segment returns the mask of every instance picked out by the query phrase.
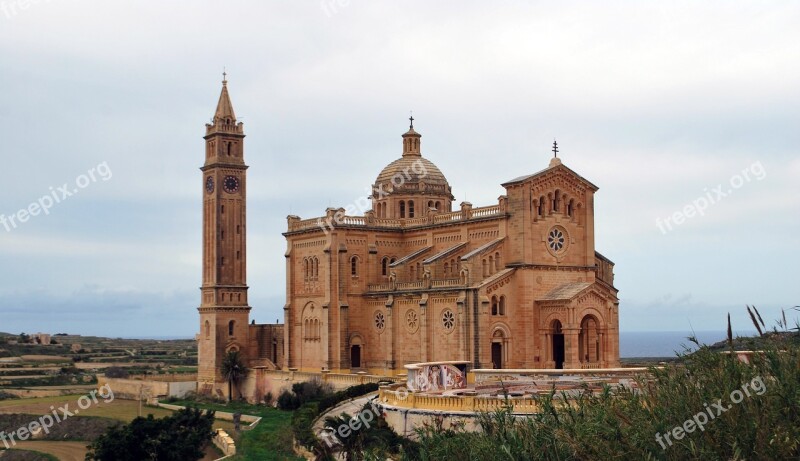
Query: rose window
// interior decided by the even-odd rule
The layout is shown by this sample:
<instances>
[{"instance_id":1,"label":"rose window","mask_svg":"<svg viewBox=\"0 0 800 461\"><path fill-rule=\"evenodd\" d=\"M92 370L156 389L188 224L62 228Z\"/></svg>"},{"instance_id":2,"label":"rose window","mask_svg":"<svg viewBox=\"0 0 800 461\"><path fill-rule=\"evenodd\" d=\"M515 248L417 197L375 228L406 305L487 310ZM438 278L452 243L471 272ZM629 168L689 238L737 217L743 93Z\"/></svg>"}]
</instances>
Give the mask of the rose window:
<instances>
[{"instance_id":1,"label":"rose window","mask_svg":"<svg viewBox=\"0 0 800 461\"><path fill-rule=\"evenodd\" d=\"M378 330L382 330L385 328L386 320L384 314L378 311L375 315L375 325Z\"/></svg>"},{"instance_id":2,"label":"rose window","mask_svg":"<svg viewBox=\"0 0 800 461\"><path fill-rule=\"evenodd\" d=\"M407 329L411 332L416 331L419 324L418 314L412 310L408 310L406 314Z\"/></svg>"},{"instance_id":3,"label":"rose window","mask_svg":"<svg viewBox=\"0 0 800 461\"><path fill-rule=\"evenodd\" d=\"M548 245L550 249L554 252L560 252L564 247L566 241L566 237L561 229L555 228L549 232L547 240Z\"/></svg>"},{"instance_id":4,"label":"rose window","mask_svg":"<svg viewBox=\"0 0 800 461\"><path fill-rule=\"evenodd\" d=\"M452 311L448 309L443 312L442 317L442 324L446 330L453 330L455 323L455 316Z\"/></svg>"}]
</instances>

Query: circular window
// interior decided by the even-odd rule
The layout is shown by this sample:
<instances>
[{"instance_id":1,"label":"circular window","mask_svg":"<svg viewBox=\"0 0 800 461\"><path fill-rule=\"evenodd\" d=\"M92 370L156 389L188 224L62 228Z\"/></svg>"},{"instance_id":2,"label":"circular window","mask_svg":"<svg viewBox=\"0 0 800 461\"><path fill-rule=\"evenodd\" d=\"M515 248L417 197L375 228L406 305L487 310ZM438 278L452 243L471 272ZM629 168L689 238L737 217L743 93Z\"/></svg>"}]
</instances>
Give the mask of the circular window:
<instances>
[{"instance_id":1,"label":"circular window","mask_svg":"<svg viewBox=\"0 0 800 461\"><path fill-rule=\"evenodd\" d=\"M442 323L444 328L449 331L453 330L455 323L455 315L449 308L442 313Z\"/></svg>"},{"instance_id":2,"label":"circular window","mask_svg":"<svg viewBox=\"0 0 800 461\"><path fill-rule=\"evenodd\" d=\"M379 331L383 331L385 328L386 322L385 315L381 312L376 312L374 320L375 322L375 326Z\"/></svg>"},{"instance_id":3,"label":"circular window","mask_svg":"<svg viewBox=\"0 0 800 461\"><path fill-rule=\"evenodd\" d=\"M419 320L418 316L416 312L412 310L408 310L406 313L406 326L409 332L412 333L416 332L419 326Z\"/></svg>"},{"instance_id":4,"label":"circular window","mask_svg":"<svg viewBox=\"0 0 800 461\"><path fill-rule=\"evenodd\" d=\"M568 244L568 237L565 229L561 227L554 227L548 232L547 239L547 245L549 250L554 254L561 253L565 251Z\"/></svg>"}]
</instances>

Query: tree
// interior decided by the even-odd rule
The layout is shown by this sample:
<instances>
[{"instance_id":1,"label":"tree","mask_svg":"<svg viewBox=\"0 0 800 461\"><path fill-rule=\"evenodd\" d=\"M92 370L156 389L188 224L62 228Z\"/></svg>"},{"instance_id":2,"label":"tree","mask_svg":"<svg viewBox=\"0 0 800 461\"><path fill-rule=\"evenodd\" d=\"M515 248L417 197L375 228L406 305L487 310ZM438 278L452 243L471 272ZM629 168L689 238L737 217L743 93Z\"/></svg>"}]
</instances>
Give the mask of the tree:
<instances>
[{"instance_id":1,"label":"tree","mask_svg":"<svg viewBox=\"0 0 800 461\"><path fill-rule=\"evenodd\" d=\"M151 415L136 418L127 425L120 425L112 427L86 448L90 449L85 457L85 461L140 461L147 460L170 461L195 461L204 457L203 450L213 434L211 430L214 420L214 411L204 412L196 408L185 408L168 417L156 419Z\"/></svg>"},{"instance_id":2,"label":"tree","mask_svg":"<svg viewBox=\"0 0 800 461\"><path fill-rule=\"evenodd\" d=\"M226 353L222 363L221 371L224 378L228 383L229 387L228 398L229 403L232 398L232 389L235 385L238 393L238 387L242 380L243 381L247 374L248 370L240 353L238 350L231 350Z\"/></svg>"}]
</instances>

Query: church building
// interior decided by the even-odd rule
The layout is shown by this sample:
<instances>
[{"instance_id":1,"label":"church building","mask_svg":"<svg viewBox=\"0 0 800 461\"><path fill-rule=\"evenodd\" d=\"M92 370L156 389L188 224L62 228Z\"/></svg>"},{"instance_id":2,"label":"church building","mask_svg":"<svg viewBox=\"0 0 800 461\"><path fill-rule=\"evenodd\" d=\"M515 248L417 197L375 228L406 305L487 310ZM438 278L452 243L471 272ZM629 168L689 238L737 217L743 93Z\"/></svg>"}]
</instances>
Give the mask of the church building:
<instances>
[{"instance_id":1,"label":"church building","mask_svg":"<svg viewBox=\"0 0 800 461\"><path fill-rule=\"evenodd\" d=\"M493 206L475 207L466 201L456 205L448 179L423 153L421 137L412 124L402 136L399 158L389 163L377 176L372 188L371 208L362 215L350 215L345 208L328 208L323 216L307 219L289 215L286 233L286 297L284 325L249 325L246 277L246 168L243 157L244 127L236 121L225 80L213 123L206 126L206 152L203 170L203 281L200 314L199 380L201 390L221 387L220 363L227 350L239 349L252 367L317 372L402 374L404 364L435 361L467 361L470 368L602 368L619 366L618 297L614 286L613 263L595 250L594 195L599 188L560 162L557 145L546 169L502 182L505 192Z\"/></svg>"}]
</instances>

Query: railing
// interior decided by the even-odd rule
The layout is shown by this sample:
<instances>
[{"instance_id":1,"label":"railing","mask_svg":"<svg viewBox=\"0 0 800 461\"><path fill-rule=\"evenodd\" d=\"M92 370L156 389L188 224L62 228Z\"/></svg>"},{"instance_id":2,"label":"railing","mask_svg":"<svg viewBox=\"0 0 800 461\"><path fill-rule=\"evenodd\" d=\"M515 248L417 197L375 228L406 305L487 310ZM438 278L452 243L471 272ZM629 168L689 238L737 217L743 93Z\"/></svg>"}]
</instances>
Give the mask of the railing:
<instances>
[{"instance_id":1,"label":"railing","mask_svg":"<svg viewBox=\"0 0 800 461\"><path fill-rule=\"evenodd\" d=\"M367 289L369 291L391 291L392 289L392 284L389 282L385 283L371 284L368 284Z\"/></svg>"},{"instance_id":2,"label":"railing","mask_svg":"<svg viewBox=\"0 0 800 461\"><path fill-rule=\"evenodd\" d=\"M601 368L600 363L582 363L581 365L581 369L599 369Z\"/></svg>"},{"instance_id":3,"label":"railing","mask_svg":"<svg viewBox=\"0 0 800 461\"><path fill-rule=\"evenodd\" d=\"M480 208L472 209L472 218L485 217L492 216L500 214L500 205L495 205L493 206L484 207Z\"/></svg>"},{"instance_id":4,"label":"railing","mask_svg":"<svg viewBox=\"0 0 800 461\"><path fill-rule=\"evenodd\" d=\"M494 217L502 215L499 205L470 209L466 215L461 211L438 214L431 217L425 216L407 219L376 218L369 224L365 216L347 216L335 215L329 218L325 216L303 220L289 220L288 231L301 231L315 228L326 229L338 226L349 226L364 227L368 226L392 228L410 228L434 224L439 224L457 222L478 218Z\"/></svg>"},{"instance_id":5,"label":"railing","mask_svg":"<svg viewBox=\"0 0 800 461\"><path fill-rule=\"evenodd\" d=\"M458 277L453 279L435 280L432 281L432 288L443 287L456 287L462 285L461 281Z\"/></svg>"},{"instance_id":6,"label":"railing","mask_svg":"<svg viewBox=\"0 0 800 461\"><path fill-rule=\"evenodd\" d=\"M343 218L337 221L337 223L345 225L366 226L366 218L362 216L344 216Z\"/></svg>"},{"instance_id":7,"label":"railing","mask_svg":"<svg viewBox=\"0 0 800 461\"><path fill-rule=\"evenodd\" d=\"M452 212L448 213L440 214L434 216L434 223L444 223L456 221L461 221L464 214L460 211L455 211L457 212Z\"/></svg>"},{"instance_id":8,"label":"railing","mask_svg":"<svg viewBox=\"0 0 800 461\"><path fill-rule=\"evenodd\" d=\"M420 289L424 288L424 281L418 281L414 282L407 282L397 283L395 287L399 290L410 289Z\"/></svg>"},{"instance_id":9,"label":"railing","mask_svg":"<svg viewBox=\"0 0 800 461\"><path fill-rule=\"evenodd\" d=\"M379 399L380 403L395 407L414 409L425 409L434 411L457 412L469 412L473 413L484 412L491 412L511 406L514 413L523 413L530 414L540 412L540 407L533 397L509 397L473 396L466 395L458 396L427 395L410 393L405 389L395 390L393 386L387 386L379 390Z\"/></svg>"},{"instance_id":10,"label":"railing","mask_svg":"<svg viewBox=\"0 0 800 461\"><path fill-rule=\"evenodd\" d=\"M300 221L291 222L289 226L289 231L297 231L309 229L314 228L326 228L327 224L324 217L319 217L317 218L313 218Z\"/></svg>"}]
</instances>

